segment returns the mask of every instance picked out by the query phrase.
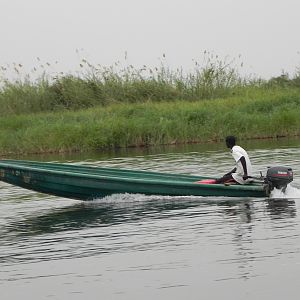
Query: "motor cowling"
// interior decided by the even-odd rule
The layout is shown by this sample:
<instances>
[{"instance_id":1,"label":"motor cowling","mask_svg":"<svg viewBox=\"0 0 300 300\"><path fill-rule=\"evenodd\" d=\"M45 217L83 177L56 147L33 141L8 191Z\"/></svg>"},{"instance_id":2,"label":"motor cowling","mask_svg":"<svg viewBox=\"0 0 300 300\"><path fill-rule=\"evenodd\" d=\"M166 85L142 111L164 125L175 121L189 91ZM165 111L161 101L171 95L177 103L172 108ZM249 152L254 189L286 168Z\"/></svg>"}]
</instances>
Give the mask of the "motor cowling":
<instances>
[{"instance_id":1,"label":"motor cowling","mask_svg":"<svg viewBox=\"0 0 300 300\"><path fill-rule=\"evenodd\" d=\"M265 182L269 185L269 189L270 191L274 189L274 188L279 189L285 190L288 184L293 181L293 173L292 168L286 167L270 167L272 168L268 168L266 175Z\"/></svg>"}]
</instances>

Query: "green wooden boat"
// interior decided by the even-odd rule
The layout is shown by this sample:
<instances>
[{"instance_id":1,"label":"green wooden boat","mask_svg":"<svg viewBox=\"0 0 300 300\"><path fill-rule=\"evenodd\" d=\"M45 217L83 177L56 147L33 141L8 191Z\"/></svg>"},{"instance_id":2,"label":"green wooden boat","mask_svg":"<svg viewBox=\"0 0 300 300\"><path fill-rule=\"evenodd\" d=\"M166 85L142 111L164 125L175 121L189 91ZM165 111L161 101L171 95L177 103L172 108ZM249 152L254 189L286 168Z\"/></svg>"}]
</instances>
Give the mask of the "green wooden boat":
<instances>
[{"instance_id":1,"label":"green wooden boat","mask_svg":"<svg viewBox=\"0 0 300 300\"><path fill-rule=\"evenodd\" d=\"M215 196L238 197L266 197L265 186L261 183L255 183L247 185L200 184L196 182L205 179L209 177L203 177L180 174L173 174L133 170L112 168L107 168L57 163L49 163L32 161L12 160L0 160L0 180L13 185L32 190L53 195L75 199L86 200L105 197L109 195L127 193L153 195L188 196Z\"/></svg>"}]
</instances>

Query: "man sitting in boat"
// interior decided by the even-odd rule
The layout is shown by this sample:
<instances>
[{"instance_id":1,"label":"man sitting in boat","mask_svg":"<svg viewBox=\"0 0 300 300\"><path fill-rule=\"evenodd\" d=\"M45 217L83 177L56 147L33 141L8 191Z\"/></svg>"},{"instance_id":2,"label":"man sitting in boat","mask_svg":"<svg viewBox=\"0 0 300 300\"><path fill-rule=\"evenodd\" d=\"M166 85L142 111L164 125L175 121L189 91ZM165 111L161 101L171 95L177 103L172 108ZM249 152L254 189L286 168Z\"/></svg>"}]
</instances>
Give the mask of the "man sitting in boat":
<instances>
[{"instance_id":1,"label":"man sitting in boat","mask_svg":"<svg viewBox=\"0 0 300 300\"><path fill-rule=\"evenodd\" d=\"M248 155L246 151L241 147L237 145L236 144L236 138L233 136L227 136L226 139L226 143L227 147L231 149L231 153L236 163L236 167L233 170L226 174L222 177L216 180L216 183L231 183L246 184L252 181L249 177L253 176L252 175L252 166Z\"/></svg>"}]
</instances>

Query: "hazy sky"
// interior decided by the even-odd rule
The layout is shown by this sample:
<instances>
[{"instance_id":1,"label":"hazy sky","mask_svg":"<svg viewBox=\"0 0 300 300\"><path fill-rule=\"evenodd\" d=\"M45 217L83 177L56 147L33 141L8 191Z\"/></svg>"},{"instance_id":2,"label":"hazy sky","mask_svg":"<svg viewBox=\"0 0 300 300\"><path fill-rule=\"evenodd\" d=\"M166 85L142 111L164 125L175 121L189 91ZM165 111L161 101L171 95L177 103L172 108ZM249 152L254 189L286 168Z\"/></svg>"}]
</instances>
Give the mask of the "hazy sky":
<instances>
[{"instance_id":1,"label":"hazy sky","mask_svg":"<svg viewBox=\"0 0 300 300\"><path fill-rule=\"evenodd\" d=\"M300 0L294 0L106 0L0 0L0 29L1 45L0 66L15 63L21 63L27 71L40 64L36 57L40 57L41 63L50 62L51 66L56 61L60 62L54 67L62 71L79 70L80 59L85 58L95 64L110 65L119 60L124 61L125 50L128 54L128 62L136 66L144 65L151 66L157 65L164 52L167 63L172 67L192 68L194 58L201 62L205 49L222 57L238 58L241 54L239 61L244 62L243 72L256 74L263 77L278 76L284 70L292 74L300 64Z\"/></svg>"}]
</instances>

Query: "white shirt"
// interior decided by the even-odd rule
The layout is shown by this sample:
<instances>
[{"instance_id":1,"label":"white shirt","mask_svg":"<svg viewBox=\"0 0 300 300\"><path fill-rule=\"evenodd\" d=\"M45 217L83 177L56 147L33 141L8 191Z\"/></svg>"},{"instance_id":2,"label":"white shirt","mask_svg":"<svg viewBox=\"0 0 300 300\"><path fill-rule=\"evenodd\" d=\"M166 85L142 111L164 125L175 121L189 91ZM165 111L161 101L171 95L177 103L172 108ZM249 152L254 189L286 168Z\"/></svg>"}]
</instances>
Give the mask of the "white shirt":
<instances>
[{"instance_id":1,"label":"white shirt","mask_svg":"<svg viewBox=\"0 0 300 300\"><path fill-rule=\"evenodd\" d=\"M236 167L237 169L235 173L232 173L232 178L233 176L234 180L241 184L243 184L247 183L251 181L251 179L244 180L243 178L244 174L244 170L240 160L242 156L244 156L246 163L247 170L247 174L248 176L252 176L252 166L249 157L247 153L242 147L236 145L232 148L231 152L233 157L236 162Z\"/></svg>"}]
</instances>

